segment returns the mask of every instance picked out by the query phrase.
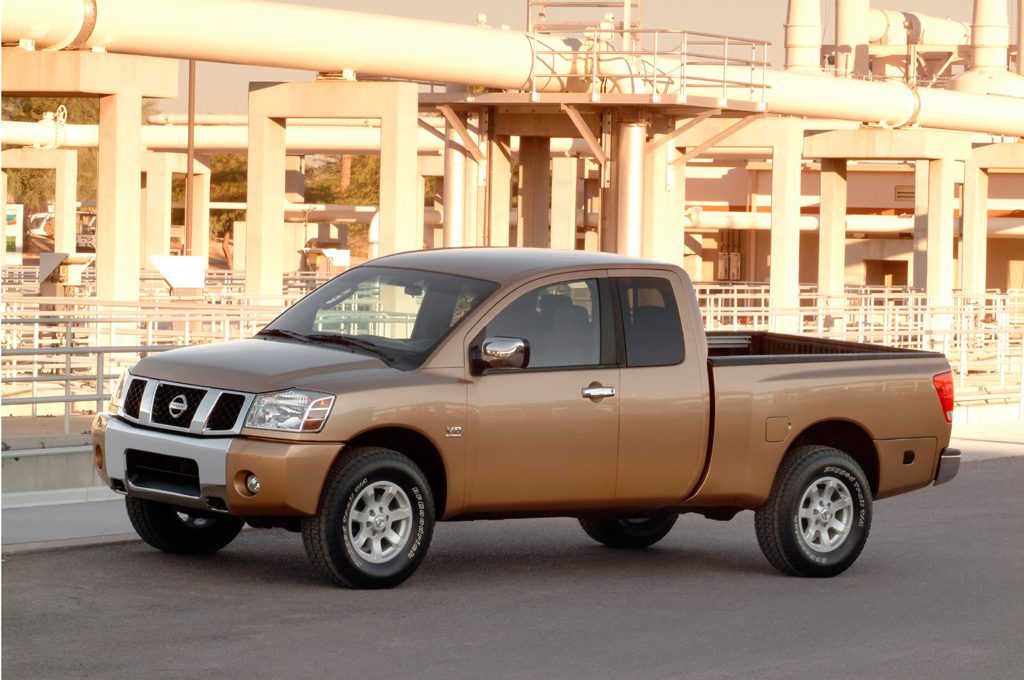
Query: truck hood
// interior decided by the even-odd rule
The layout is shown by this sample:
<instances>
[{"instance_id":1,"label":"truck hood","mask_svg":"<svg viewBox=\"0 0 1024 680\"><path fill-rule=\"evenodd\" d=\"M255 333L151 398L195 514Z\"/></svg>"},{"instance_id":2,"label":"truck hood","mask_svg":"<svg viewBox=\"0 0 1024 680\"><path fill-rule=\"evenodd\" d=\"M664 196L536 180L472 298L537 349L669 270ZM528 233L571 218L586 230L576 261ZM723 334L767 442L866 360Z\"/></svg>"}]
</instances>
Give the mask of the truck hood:
<instances>
[{"instance_id":1,"label":"truck hood","mask_svg":"<svg viewBox=\"0 0 1024 680\"><path fill-rule=\"evenodd\" d=\"M231 342L189 347L151 355L139 362L131 371L134 375L192 385L249 392L265 392L297 387L315 388L317 384L329 383L340 374L369 369L375 369L390 372L395 371L378 358L344 348L273 339L264 340L249 339Z\"/></svg>"}]
</instances>

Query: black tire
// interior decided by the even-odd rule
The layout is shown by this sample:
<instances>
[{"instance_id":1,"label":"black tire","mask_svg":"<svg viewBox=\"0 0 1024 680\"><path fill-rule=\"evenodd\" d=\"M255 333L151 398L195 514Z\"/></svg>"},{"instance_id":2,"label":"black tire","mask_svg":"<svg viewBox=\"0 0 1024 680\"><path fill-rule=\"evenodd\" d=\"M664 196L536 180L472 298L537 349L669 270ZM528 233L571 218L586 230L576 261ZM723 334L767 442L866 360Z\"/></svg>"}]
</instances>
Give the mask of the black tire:
<instances>
[{"instance_id":1,"label":"black tire","mask_svg":"<svg viewBox=\"0 0 1024 680\"><path fill-rule=\"evenodd\" d=\"M242 529L245 521L232 516L203 513L150 500L128 497L126 501L127 512L132 525L141 538L151 546L165 552L177 554L206 554L215 553L229 544Z\"/></svg>"},{"instance_id":2,"label":"black tire","mask_svg":"<svg viewBox=\"0 0 1024 680\"><path fill-rule=\"evenodd\" d=\"M596 541L610 547L620 549L639 549L648 547L656 543L666 536L675 524L679 516L675 511L663 511L650 518L601 520L583 519L578 520L585 532Z\"/></svg>"},{"instance_id":3,"label":"black tire","mask_svg":"<svg viewBox=\"0 0 1024 680\"><path fill-rule=\"evenodd\" d=\"M344 587L370 589L395 587L409 578L423 560L431 541L434 522L434 503L429 485L422 471L407 457L390 449L375 447L358 447L344 453L335 464L325 482L316 516L304 518L302 525L303 541L308 555L316 571L331 583Z\"/></svg>"},{"instance_id":4,"label":"black tire","mask_svg":"<svg viewBox=\"0 0 1024 680\"><path fill-rule=\"evenodd\" d=\"M758 542L766 558L777 569L787 575L810 577L831 577L843 572L852 565L862 551L869 533L872 516L872 502L870 486L862 469L852 457L838 449L822 446L798 446L788 453L777 474L768 500L755 511L755 528Z\"/></svg>"}]
</instances>

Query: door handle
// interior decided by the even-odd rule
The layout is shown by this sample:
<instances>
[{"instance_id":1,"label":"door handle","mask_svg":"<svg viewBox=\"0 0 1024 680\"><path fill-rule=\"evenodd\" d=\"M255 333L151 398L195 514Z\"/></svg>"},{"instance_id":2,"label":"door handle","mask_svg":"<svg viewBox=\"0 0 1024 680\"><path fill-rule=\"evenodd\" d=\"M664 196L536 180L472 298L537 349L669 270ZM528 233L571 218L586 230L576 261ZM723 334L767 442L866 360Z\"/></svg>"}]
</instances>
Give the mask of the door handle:
<instances>
[{"instance_id":1,"label":"door handle","mask_svg":"<svg viewBox=\"0 0 1024 680\"><path fill-rule=\"evenodd\" d=\"M616 392L615 387L597 386L591 386L589 387L582 388L582 395L584 398L596 400L615 396Z\"/></svg>"}]
</instances>

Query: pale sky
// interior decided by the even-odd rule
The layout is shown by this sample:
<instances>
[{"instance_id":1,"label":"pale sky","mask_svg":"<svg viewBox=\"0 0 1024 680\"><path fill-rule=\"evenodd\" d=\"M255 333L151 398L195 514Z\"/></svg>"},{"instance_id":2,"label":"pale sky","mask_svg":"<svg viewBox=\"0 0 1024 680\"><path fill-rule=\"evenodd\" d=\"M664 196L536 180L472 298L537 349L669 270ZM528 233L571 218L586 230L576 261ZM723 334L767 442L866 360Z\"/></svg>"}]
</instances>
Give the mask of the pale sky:
<instances>
[{"instance_id":1,"label":"pale sky","mask_svg":"<svg viewBox=\"0 0 1024 680\"><path fill-rule=\"evenodd\" d=\"M731 35L773 42L770 59L775 66L782 66L784 38L783 27L786 16L787 0L644 0L644 28L669 28ZM478 14L484 13L490 26L506 24L512 29L526 30L526 0L378 0L372 3L361 0L282 0L287 2L461 23L474 25ZM199 62L197 66L197 113L247 113L248 81L279 81L310 80L314 76L311 72ZM904 11L916 11L934 16L949 17L969 23L972 15L973 0L876 0L871 6ZM160 102L160 110L167 112L182 113L187 111L187 70L182 62L179 99ZM834 0L821 0L825 43L832 42L834 27ZM1010 2L1010 26L1014 26L1015 2ZM245 30L243 25L228 30Z\"/></svg>"}]
</instances>

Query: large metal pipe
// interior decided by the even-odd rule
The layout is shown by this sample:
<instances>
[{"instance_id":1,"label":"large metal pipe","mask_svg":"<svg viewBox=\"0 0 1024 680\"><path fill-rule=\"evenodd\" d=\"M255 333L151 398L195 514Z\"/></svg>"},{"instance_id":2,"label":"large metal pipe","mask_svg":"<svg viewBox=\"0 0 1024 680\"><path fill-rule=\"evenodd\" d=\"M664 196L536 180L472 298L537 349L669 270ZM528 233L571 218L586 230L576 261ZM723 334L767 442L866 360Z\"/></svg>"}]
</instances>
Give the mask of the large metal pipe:
<instances>
[{"instance_id":1,"label":"large metal pipe","mask_svg":"<svg viewBox=\"0 0 1024 680\"><path fill-rule=\"evenodd\" d=\"M319 153L371 154L380 151L380 128L369 128L338 126L321 126L293 127L289 125L286 131L286 150L292 155L305 155ZM9 121L0 121L0 135L5 143L17 146L56 146L72 148L93 148L98 146L98 129L96 125L57 125L52 119L33 122ZM195 131L195 146L198 151L209 153L243 153L247 151L248 130L246 126L230 125L199 125ZM187 131L184 126L170 125L147 125L142 127L141 144L151 151L184 151L187 147ZM591 152L582 139L554 138L552 142L552 152L584 156L590 156ZM444 151L444 143L428 131L419 129L417 140L419 154L434 154ZM512 137L512 150L518 150L519 137Z\"/></svg>"},{"instance_id":2,"label":"large metal pipe","mask_svg":"<svg viewBox=\"0 0 1024 680\"><path fill-rule=\"evenodd\" d=\"M889 45L921 44L940 45L965 45L970 41L971 31L970 24L950 18L936 17L915 12L909 12L872 8L868 12L868 36L871 43Z\"/></svg>"},{"instance_id":3,"label":"large metal pipe","mask_svg":"<svg viewBox=\"0 0 1024 680\"><path fill-rule=\"evenodd\" d=\"M1024 77L1024 0L1017 0L1016 15L1017 22L1016 27L1017 44L1016 67L1016 73Z\"/></svg>"},{"instance_id":4,"label":"large metal pipe","mask_svg":"<svg viewBox=\"0 0 1024 680\"><path fill-rule=\"evenodd\" d=\"M465 245L466 164L466 158L460 147L457 132L451 125L446 124L446 142L444 152L444 184L443 188L444 214L444 224L443 243L445 247L461 247Z\"/></svg>"},{"instance_id":5,"label":"large metal pipe","mask_svg":"<svg viewBox=\"0 0 1024 680\"><path fill-rule=\"evenodd\" d=\"M535 56L531 36L519 33L275 3L234 0L179 0L173 4L120 0L95 0L98 6L97 25L86 44L104 47L110 51L324 70L353 68L358 72L402 78L425 78L499 88L527 88L534 66L539 89L566 89L583 81L570 75L587 73L585 58ZM912 124L958 130L1024 136L1024 98L992 97L926 88L910 89L901 83L846 80L802 72L818 69L809 29L800 29L791 41L794 68L788 71L767 70L766 110L775 113L877 123L895 127ZM49 5L30 0L6 0L2 6L4 42L18 41L18 27L45 22L51 14ZM789 24L797 26L819 25L817 0L792 0L799 10ZM723 77L722 67L687 66L689 76ZM248 18L246 32L223 32L220 27L243 15ZM748 68L733 67L724 70L729 79L744 83L752 77ZM735 88L727 94L742 101L750 99L750 88ZM628 60L618 60L624 78L630 76ZM709 96L720 97L720 86L707 88ZM205 21L196 23L191 17L202 15ZM651 64L642 65L649 79ZM569 44L557 41L563 51ZM701 89L691 84L694 95Z\"/></svg>"},{"instance_id":6,"label":"large metal pipe","mask_svg":"<svg viewBox=\"0 0 1024 680\"><path fill-rule=\"evenodd\" d=\"M4 43L32 37L38 49L59 49L71 43L87 48L102 48L110 52L291 68L319 72L337 72L350 69L358 76L385 76L412 80L435 81L513 89L529 89L534 62L535 45L532 37L520 32L258 0L181 0L152 2L137 0L63 0L58 3L34 0L5 0L2 7ZM545 54L538 57L537 90L563 90L566 82L550 74L571 72L571 64L556 63L564 58ZM537 39L538 50L572 52L562 40ZM82 7L95 7L95 24L90 28ZM242 20L245 29L231 30Z\"/></svg>"}]
</instances>

